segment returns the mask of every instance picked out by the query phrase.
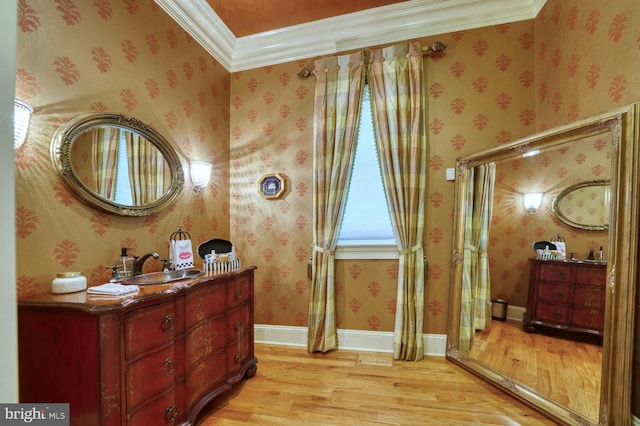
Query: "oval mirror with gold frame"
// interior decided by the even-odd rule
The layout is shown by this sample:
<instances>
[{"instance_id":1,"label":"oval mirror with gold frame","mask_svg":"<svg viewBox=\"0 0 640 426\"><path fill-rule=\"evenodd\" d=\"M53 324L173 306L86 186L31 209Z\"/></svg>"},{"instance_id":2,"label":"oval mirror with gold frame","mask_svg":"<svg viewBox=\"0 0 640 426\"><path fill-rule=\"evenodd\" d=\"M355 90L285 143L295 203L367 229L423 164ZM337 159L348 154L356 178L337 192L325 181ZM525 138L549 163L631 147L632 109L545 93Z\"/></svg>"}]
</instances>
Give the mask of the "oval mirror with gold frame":
<instances>
[{"instance_id":1,"label":"oval mirror with gold frame","mask_svg":"<svg viewBox=\"0 0 640 426\"><path fill-rule=\"evenodd\" d=\"M455 215L451 276L451 290L446 357L507 393L536 408L560 424L599 425L631 425L631 398L636 270L638 252L640 179L637 164L640 158L639 128L640 120L640 104L636 103L527 137L500 146L457 159ZM604 278L596 284L601 292L598 315L603 321L603 338L592 347L598 355L595 369L584 374L595 390L587 399L584 382L564 381L572 378L575 350L567 350L564 358L545 359L554 350L549 345L529 346L534 337L545 333L533 333L522 326L522 314L510 316L506 322L514 331L514 335L492 335L504 322L493 317L491 298L502 296L485 293L493 286L491 272L512 251L492 253L492 246L502 235L492 235L497 225L491 218L491 206L508 204L507 213L498 218L508 223L510 231L517 232L515 224L524 224L521 229L559 229L565 224L547 217L547 208L531 214L522 207L521 191L532 182L527 174L518 183L514 179L514 166L533 161L526 170L538 171L546 164L555 162L563 172L568 168L559 155L574 152L573 158L582 158L583 153L591 149L599 150L592 156L599 156L610 179L609 231L600 235L609 247ZM531 189L551 191L569 186L555 172L539 180L542 187ZM528 280L528 263L532 255L524 252L517 259L520 266L510 271L512 281L523 274ZM510 234L511 248L520 245L527 251L529 239ZM577 339L564 333L560 324L555 332L571 346ZM538 369L543 361L548 365L560 365L558 370L542 372ZM593 307L586 299L570 308L576 310L584 303L586 312ZM519 291L528 300L527 280ZM535 221L552 220L546 228ZM563 382L562 389L552 389L556 382ZM478 305L484 312L483 316L476 318ZM575 173L584 172L586 167L578 165ZM519 349L518 355L511 356L513 347ZM551 296L565 293L555 289ZM570 259L559 262L582 262ZM568 238L567 245L575 243ZM502 191L499 197L494 191Z\"/></svg>"},{"instance_id":2,"label":"oval mirror with gold frame","mask_svg":"<svg viewBox=\"0 0 640 426\"><path fill-rule=\"evenodd\" d=\"M570 186L561 191L554 200L553 205L553 211L560 220L568 225L578 229L602 231L608 229L609 215L610 191L610 180L592 180L594 181L581 182Z\"/></svg>"},{"instance_id":3,"label":"oval mirror with gold frame","mask_svg":"<svg viewBox=\"0 0 640 426\"><path fill-rule=\"evenodd\" d=\"M176 199L184 185L184 173L179 157L169 142L153 128L134 118L117 114L100 113L82 115L71 119L58 129L51 143L51 159L62 180L72 193L88 205L111 213L126 216L146 216L162 211Z\"/></svg>"}]
</instances>

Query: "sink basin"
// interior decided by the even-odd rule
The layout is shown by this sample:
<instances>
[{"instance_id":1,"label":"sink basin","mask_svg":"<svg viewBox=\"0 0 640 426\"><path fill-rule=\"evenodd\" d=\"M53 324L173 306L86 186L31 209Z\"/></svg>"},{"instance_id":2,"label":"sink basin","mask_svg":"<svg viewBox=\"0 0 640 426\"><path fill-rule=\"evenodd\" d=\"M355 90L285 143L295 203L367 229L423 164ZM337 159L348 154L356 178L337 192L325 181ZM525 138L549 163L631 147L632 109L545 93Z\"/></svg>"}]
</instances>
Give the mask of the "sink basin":
<instances>
[{"instance_id":1,"label":"sink basin","mask_svg":"<svg viewBox=\"0 0 640 426\"><path fill-rule=\"evenodd\" d=\"M607 260L603 260L583 259L572 259L569 261L576 263L587 263L602 264L606 264L607 262Z\"/></svg>"},{"instance_id":2,"label":"sink basin","mask_svg":"<svg viewBox=\"0 0 640 426\"><path fill-rule=\"evenodd\" d=\"M185 269L183 270L173 270L169 271L148 273L135 276L124 279L120 282L124 285L137 285L160 284L189 278L193 278L201 275L205 272L194 269Z\"/></svg>"}]
</instances>

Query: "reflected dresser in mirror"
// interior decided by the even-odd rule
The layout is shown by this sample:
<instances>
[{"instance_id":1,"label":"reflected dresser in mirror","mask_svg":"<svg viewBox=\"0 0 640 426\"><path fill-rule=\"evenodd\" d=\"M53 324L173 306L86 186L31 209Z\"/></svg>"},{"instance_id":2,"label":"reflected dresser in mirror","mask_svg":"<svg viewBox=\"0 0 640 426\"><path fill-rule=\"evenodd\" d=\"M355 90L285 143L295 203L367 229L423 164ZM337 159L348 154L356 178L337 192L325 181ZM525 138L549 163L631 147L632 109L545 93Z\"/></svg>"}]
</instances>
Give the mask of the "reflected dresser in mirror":
<instances>
[{"instance_id":1,"label":"reflected dresser in mirror","mask_svg":"<svg viewBox=\"0 0 640 426\"><path fill-rule=\"evenodd\" d=\"M524 315L523 324L525 331L536 332L541 328L572 333L577 333L595 336L602 338L604 330L606 283L606 273L607 266L605 262L562 261L530 259L530 276L527 309Z\"/></svg>"},{"instance_id":2,"label":"reflected dresser in mirror","mask_svg":"<svg viewBox=\"0 0 640 426\"><path fill-rule=\"evenodd\" d=\"M635 103L576 121L457 159L456 192L451 277L451 300L447 339L447 359L471 371L498 388L546 414L558 424L603 425L631 425L631 386L633 374L633 348L630 342L635 324L638 240L638 229L640 181L638 177L640 103ZM504 282L512 279L515 274L527 281L524 265L530 253L529 244L544 235L565 234L565 227L576 223L576 235L596 229L603 233L579 242L570 229L571 245L582 248L603 245L607 253L606 266L577 262L543 274L538 271L531 281L532 287L526 322L531 331L546 328L579 332L575 340L588 336L602 341L600 367L593 369L593 383L600 388L587 411L583 405L574 405L550 392L547 381L525 381L519 375L504 369L502 363L493 363L483 359L469 349L477 333L482 333L482 318L476 319L473 295L476 290L493 289L495 276ZM558 199L557 193L579 191L577 183L594 182L593 179L603 179L597 186L602 188L603 209L600 223L584 222L570 212L571 206L558 205L558 211L574 223L569 224L554 216L547 219L548 206L531 215L523 206L523 193L543 191L546 201ZM586 166L574 167L569 175L565 166L589 152L602 160L596 169ZM520 259L506 269L502 269L502 258ZM503 287L485 300L508 293L512 287ZM496 235L505 235L503 247L494 246ZM497 205L504 206L502 216L492 216ZM491 287L483 287L487 272L491 280ZM514 176L515 165L524 172L520 177ZM555 358L561 370L570 366ZM474 245L476 239L481 243L489 242L486 248ZM585 277L595 273L599 278L595 282ZM488 172L496 165L496 179ZM570 390L581 392L584 387L574 386ZM519 283L521 289L527 288L529 283ZM514 257L519 250L524 255ZM538 263L531 262L534 271ZM520 233L516 224L527 234Z\"/></svg>"}]
</instances>

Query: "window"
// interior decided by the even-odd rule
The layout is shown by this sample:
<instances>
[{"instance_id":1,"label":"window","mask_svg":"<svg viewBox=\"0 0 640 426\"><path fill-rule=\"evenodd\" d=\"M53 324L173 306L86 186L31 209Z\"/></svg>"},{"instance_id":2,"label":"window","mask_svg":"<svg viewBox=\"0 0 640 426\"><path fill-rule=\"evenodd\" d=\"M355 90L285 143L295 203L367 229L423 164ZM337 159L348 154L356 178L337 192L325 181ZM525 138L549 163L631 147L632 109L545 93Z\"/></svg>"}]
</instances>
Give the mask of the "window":
<instances>
[{"instance_id":1,"label":"window","mask_svg":"<svg viewBox=\"0 0 640 426\"><path fill-rule=\"evenodd\" d=\"M120 204L129 206L134 204L132 197L129 173L127 151L125 133L121 131L119 137L117 168L116 181L115 202Z\"/></svg>"},{"instance_id":2,"label":"window","mask_svg":"<svg viewBox=\"0 0 640 426\"><path fill-rule=\"evenodd\" d=\"M376 147L372 113L368 86L364 86L358 137L354 163L338 244L337 258L397 258L397 253L395 239L383 186L380 166Z\"/></svg>"}]
</instances>

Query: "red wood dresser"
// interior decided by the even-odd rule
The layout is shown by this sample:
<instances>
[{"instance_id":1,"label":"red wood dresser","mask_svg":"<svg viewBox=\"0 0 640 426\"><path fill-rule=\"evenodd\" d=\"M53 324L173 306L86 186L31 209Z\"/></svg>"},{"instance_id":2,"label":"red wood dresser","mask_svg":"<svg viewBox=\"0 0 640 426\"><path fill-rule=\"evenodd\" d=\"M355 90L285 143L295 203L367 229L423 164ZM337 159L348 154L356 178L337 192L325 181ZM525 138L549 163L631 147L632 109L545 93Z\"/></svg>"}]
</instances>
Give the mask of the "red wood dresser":
<instances>
[{"instance_id":1,"label":"red wood dresser","mask_svg":"<svg viewBox=\"0 0 640 426\"><path fill-rule=\"evenodd\" d=\"M530 275L527 308L523 321L523 326L526 331L533 332L540 328L550 329L603 337L604 322L607 266L605 262L579 262L530 259Z\"/></svg>"},{"instance_id":2,"label":"red wood dresser","mask_svg":"<svg viewBox=\"0 0 640 426\"><path fill-rule=\"evenodd\" d=\"M222 274L210 274L173 283L141 286L137 295L115 298L95 297L84 292L66 294L43 294L18 301L19 373L21 402L57 402L70 404L71 424L75 426L107 426L192 425L206 404L244 378L255 375L257 360L254 355L254 267L248 267Z\"/></svg>"}]
</instances>

